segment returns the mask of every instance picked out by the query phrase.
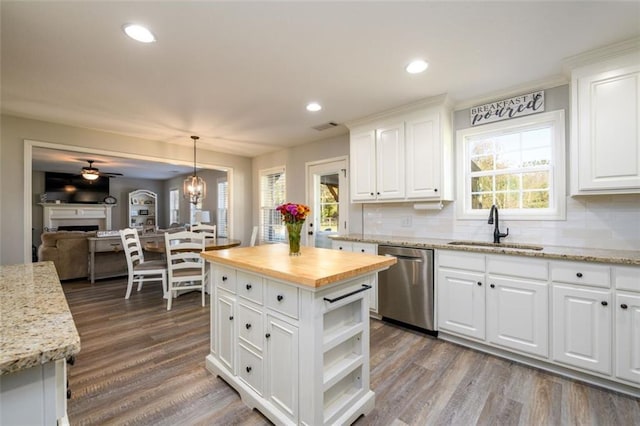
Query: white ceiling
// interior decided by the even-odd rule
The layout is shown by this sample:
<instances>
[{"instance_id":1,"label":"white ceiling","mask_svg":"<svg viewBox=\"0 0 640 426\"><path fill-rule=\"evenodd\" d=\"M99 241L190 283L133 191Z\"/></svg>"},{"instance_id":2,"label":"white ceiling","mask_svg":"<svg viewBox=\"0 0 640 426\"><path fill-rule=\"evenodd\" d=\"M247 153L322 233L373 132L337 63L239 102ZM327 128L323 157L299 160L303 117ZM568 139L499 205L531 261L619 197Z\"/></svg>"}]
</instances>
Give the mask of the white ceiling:
<instances>
[{"instance_id":1,"label":"white ceiling","mask_svg":"<svg viewBox=\"0 0 640 426\"><path fill-rule=\"evenodd\" d=\"M453 101L468 100L526 83L561 75L563 59L597 47L640 35L640 2L557 1L553 2L485 2L481 1L435 2L310 2L206 2L167 1L109 2L1 1L1 104L3 113L189 146L192 133L201 137L197 147L250 157L346 132L344 126L320 132L311 128L329 121L341 123L438 94L448 93ZM124 23L145 23L157 36L157 43L143 44L128 39L120 29ZM404 70L407 61L420 56L431 62L428 71L420 75L408 75ZM304 110L306 102L319 101L325 108L314 114Z\"/></svg>"}]
</instances>

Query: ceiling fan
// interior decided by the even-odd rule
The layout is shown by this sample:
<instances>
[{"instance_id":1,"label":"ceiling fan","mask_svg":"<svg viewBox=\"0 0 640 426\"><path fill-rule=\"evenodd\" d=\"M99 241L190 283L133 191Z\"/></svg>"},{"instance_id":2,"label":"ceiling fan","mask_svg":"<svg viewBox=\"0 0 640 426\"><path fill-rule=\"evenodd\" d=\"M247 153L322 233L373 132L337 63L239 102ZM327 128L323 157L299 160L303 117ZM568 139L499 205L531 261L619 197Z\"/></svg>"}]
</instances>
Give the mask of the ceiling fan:
<instances>
[{"instance_id":1,"label":"ceiling fan","mask_svg":"<svg viewBox=\"0 0 640 426\"><path fill-rule=\"evenodd\" d=\"M93 167L94 160L85 160L90 164L82 168L81 171L81 176L85 179L91 181L97 180L101 175L108 178L110 177L123 176L123 173L100 172L98 168Z\"/></svg>"}]
</instances>

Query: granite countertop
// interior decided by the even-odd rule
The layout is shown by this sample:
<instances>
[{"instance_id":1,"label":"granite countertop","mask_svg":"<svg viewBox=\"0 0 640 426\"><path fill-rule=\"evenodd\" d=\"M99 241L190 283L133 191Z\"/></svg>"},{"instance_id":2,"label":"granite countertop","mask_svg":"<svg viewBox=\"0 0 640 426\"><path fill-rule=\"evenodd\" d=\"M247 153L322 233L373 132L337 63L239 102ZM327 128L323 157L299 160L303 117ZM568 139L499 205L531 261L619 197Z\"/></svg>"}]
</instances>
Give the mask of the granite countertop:
<instances>
[{"instance_id":1,"label":"granite countertop","mask_svg":"<svg viewBox=\"0 0 640 426\"><path fill-rule=\"evenodd\" d=\"M63 359L80 352L80 339L54 266L53 262L48 261L30 264L0 266L0 332L0 374L4 375L56 360Z\"/></svg>"},{"instance_id":2,"label":"granite countertop","mask_svg":"<svg viewBox=\"0 0 640 426\"><path fill-rule=\"evenodd\" d=\"M207 260L247 270L273 278L291 282L312 288L316 288L331 284L336 282L385 269L396 263L396 259L371 254L347 253L335 250L309 247L301 247L301 256L289 256L288 245L284 244L269 244L257 246L204 252L200 255Z\"/></svg>"},{"instance_id":3,"label":"granite countertop","mask_svg":"<svg viewBox=\"0 0 640 426\"><path fill-rule=\"evenodd\" d=\"M640 250L622 250L587 248L541 245L543 250L532 250L504 247L510 243L505 241L499 245L493 243L489 246L455 245L449 244L455 239L416 238L375 235L348 234L340 236L336 235L330 236L333 240L414 247L432 249L442 249L497 254L503 254L564 260L595 262L628 265L640 265Z\"/></svg>"}]
</instances>

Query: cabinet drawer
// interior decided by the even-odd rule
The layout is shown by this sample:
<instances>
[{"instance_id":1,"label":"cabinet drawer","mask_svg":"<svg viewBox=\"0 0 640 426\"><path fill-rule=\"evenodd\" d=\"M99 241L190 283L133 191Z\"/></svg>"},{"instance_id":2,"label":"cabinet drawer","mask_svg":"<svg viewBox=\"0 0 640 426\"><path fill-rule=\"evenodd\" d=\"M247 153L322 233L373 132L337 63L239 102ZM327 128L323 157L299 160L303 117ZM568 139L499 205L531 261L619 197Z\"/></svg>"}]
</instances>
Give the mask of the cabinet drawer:
<instances>
[{"instance_id":1,"label":"cabinet drawer","mask_svg":"<svg viewBox=\"0 0 640 426\"><path fill-rule=\"evenodd\" d=\"M495 274L527 278L548 281L548 265L547 261L527 258L523 259L512 256L487 256L487 272L491 274Z\"/></svg>"},{"instance_id":2,"label":"cabinet drawer","mask_svg":"<svg viewBox=\"0 0 640 426\"><path fill-rule=\"evenodd\" d=\"M239 360L238 368L238 372L240 379L253 389L261 396L264 388L263 384L264 380L263 359L260 355L254 353L240 343L239 347L238 362Z\"/></svg>"},{"instance_id":3,"label":"cabinet drawer","mask_svg":"<svg viewBox=\"0 0 640 426\"><path fill-rule=\"evenodd\" d=\"M615 286L616 289L640 292L640 267L635 266L617 266L613 268L613 274Z\"/></svg>"},{"instance_id":4,"label":"cabinet drawer","mask_svg":"<svg viewBox=\"0 0 640 426\"><path fill-rule=\"evenodd\" d=\"M123 251L122 245L120 239L112 239L110 238L102 240L100 239L95 240L95 252L119 251Z\"/></svg>"},{"instance_id":5,"label":"cabinet drawer","mask_svg":"<svg viewBox=\"0 0 640 426\"><path fill-rule=\"evenodd\" d=\"M353 243L352 247L352 251L354 252L361 253L373 254L377 254L377 245L375 244L363 243Z\"/></svg>"},{"instance_id":6,"label":"cabinet drawer","mask_svg":"<svg viewBox=\"0 0 640 426\"><path fill-rule=\"evenodd\" d=\"M238 330L239 337L249 345L253 346L256 350L261 351L263 347L263 340L264 332L262 312L259 310L240 302L237 306L238 320Z\"/></svg>"},{"instance_id":7,"label":"cabinet drawer","mask_svg":"<svg viewBox=\"0 0 640 426\"><path fill-rule=\"evenodd\" d=\"M562 282L581 285L586 285L606 288L610 288L610 269L608 266L585 263L586 262L551 262L551 280L555 282Z\"/></svg>"},{"instance_id":8,"label":"cabinet drawer","mask_svg":"<svg viewBox=\"0 0 640 426\"><path fill-rule=\"evenodd\" d=\"M438 265L441 267L449 267L451 268L485 272L485 256L480 254L461 252L463 251L446 251L438 250Z\"/></svg>"},{"instance_id":9,"label":"cabinet drawer","mask_svg":"<svg viewBox=\"0 0 640 426\"><path fill-rule=\"evenodd\" d=\"M267 281L267 286L266 303L267 307L297 319L298 317L298 288L293 286L271 281Z\"/></svg>"},{"instance_id":10,"label":"cabinet drawer","mask_svg":"<svg viewBox=\"0 0 640 426\"><path fill-rule=\"evenodd\" d=\"M263 305L263 281L262 277L241 271L237 271L237 285L238 293L240 296L250 300L260 305Z\"/></svg>"},{"instance_id":11,"label":"cabinet drawer","mask_svg":"<svg viewBox=\"0 0 640 426\"><path fill-rule=\"evenodd\" d=\"M337 250L349 251L353 251L353 243L344 241L332 241L332 249Z\"/></svg>"},{"instance_id":12,"label":"cabinet drawer","mask_svg":"<svg viewBox=\"0 0 640 426\"><path fill-rule=\"evenodd\" d=\"M233 269L220 266L216 265L214 275L214 282L216 286L223 288L235 294L236 292L236 271Z\"/></svg>"}]
</instances>

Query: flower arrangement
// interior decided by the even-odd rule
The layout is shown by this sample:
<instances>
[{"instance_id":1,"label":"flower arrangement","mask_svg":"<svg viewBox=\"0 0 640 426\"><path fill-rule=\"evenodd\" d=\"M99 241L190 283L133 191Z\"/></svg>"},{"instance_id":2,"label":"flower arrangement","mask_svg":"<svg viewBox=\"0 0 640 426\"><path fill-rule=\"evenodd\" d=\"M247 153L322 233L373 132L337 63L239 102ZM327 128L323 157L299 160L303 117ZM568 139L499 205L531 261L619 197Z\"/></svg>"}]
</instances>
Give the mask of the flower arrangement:
<instances>
[{"instance_id":1,"label":"flower arrangement","mask_svg":"<svg viewBox=\"0 0 640 426\"><path fill-rule=\"evenodd\" d=\"M280 212L285 223L291 223L304 222L306 218L310 211L309 207L303 204L290 203L286 203L277 207L276 210Z\"/></svg>"},{"instance_id":2,"label":"flower arrangement","mask_svg":"<svg viewBox=\"0 0 640 426\"><path fill-rule=\"evenodd\" d=\"M303 204L290 203L286 203L277 207L276 210L280 212L287 229L289 242L289 256L300 256L300 235L303 223L310 211L309 207Z\"/></svg>"}]
</instances>

